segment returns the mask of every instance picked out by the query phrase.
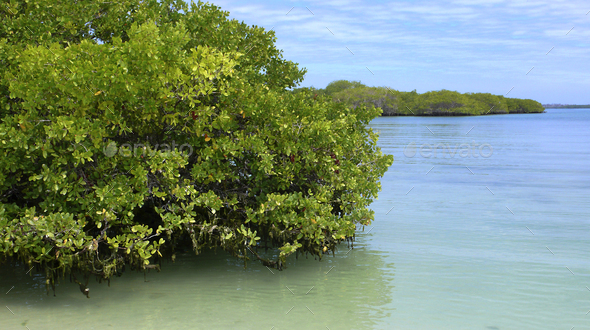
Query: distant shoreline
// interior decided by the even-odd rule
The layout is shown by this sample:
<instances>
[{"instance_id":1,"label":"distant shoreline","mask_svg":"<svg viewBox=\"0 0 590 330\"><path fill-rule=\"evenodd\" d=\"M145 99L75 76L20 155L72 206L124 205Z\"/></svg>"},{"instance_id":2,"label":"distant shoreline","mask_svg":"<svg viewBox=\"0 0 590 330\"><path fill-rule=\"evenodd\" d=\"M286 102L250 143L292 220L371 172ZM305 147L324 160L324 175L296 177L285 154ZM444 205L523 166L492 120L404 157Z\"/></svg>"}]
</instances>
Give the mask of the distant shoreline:
<instances>
[{"instance_id":1,"label":"distant shoreline","mask_svg":"<svg viewBox=\"0 0 590 330\"><path fill-rule=\"evenodd\" d=\"M546 111L539 111L535 112L517 112L499 113L497 112L485 114L456 113L455 112L435 113L408 114L383 114L378 117L459 117L482 116L504 115L521 114L539 114L546 113Z\"/></svg>"},{"instance_id":2,"label":"distant shoreline","mask_svg":"<svg viewBox=\"0 0 590 330\"><path fill-rule=\"evenodd\" d=\"M590 108L590 105L574 105L554 104L543 104L543 107L547 109L581 109Z\"/></svg>"},{"instance_id":3,"label":"distant shoreline","mask_svg":"<svg viewBox=\"0 0 590 330\"><path fill-rule=\"evenodd\" d=\"M343 103L352 108L364 106L380 108L382 112L381 116L465 116L522 113L544 113L545 109L540 102L529 99L508 98L503 95L495 95L488 93L460 93L456 91L442 90L419 93L415 90L408 92L399 91L388 87L369 87L358 81L337 80L332 82L322 89L311 87L293 89L293 93L306 93L314 99L319 96L338 102Z\"/></svg>"}]
</instances>

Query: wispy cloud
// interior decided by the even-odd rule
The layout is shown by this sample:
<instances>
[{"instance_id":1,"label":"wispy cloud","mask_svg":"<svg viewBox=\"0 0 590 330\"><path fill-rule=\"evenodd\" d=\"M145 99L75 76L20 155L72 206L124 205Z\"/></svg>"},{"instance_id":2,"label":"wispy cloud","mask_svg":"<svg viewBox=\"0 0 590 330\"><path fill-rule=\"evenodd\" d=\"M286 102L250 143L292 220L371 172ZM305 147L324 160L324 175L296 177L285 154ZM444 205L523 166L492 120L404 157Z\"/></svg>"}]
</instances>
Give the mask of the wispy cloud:
<instances>
[{"instance_id":1,"label":"wispy cloud","mask_svg":"<svg viewBox=\"0 0 590 330\"><path fill-rule=\"evenodd\" d=\"M323 87L332 80L341 79L360 80L369 85L389 86L401 90L455 89L464 92L487 92L502 94L510 79L526 87L515 87L510 96L536 99L542 102L590 103L587 93L590 73L590 50L589 46L590 28L590 4L586 1L464 0L432 1L336 1L271 1L257 0L251 1L222 0L213 2L230 12L230 17L276 31L278 47L284 50L284 56L309 70L303 86ZM532 74L524 75L533 66L537 67ZM374 74L366 70L367 65Z\"/></svg>"}]
</instances>

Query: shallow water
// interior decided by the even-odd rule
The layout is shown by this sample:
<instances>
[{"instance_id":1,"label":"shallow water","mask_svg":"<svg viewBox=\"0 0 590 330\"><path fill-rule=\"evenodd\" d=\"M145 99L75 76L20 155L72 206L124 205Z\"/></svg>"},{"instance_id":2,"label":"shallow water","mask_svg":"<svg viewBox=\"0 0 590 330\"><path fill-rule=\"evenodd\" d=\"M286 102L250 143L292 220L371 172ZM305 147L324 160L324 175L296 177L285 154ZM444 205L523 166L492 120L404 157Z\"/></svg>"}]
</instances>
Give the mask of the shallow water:
<instances>
[{"instance_id":1,"label":"shallow water","mask_svg":"<svg viewBox=\"0 0 590 330\"><path fill-rule=\"evenodd\" d=\"M257 263L244 265L222 253L209 252L199 256L178 256L176 263L164 264L162 273L148 272L146 282L142 273L128 272L108 285L90 282L90 300L82 295L77 286L66 281L57 287L57 296L47 295L40 275L25 275L27 269L0 268L0 305L6 306L0 313L0 328L5 329L96 329L318 329L551 329L590 329L590 268L590 176L588 169L590 162L590 110L550 109L545 114L499 115L480 117L431 117L377 118L370 125L381 133L380 145L385 153L394 155L395 161L382 180L383 191L372 207L376 212L376 221L359 233L353 251L343 244L336 255L321 260L293 258L285 272L271 271ZM452 154L428 153L428 144L433 145L450 145ZM490 145L467 152L463 143L473 143Z\"/></svg>"}]
</instances>

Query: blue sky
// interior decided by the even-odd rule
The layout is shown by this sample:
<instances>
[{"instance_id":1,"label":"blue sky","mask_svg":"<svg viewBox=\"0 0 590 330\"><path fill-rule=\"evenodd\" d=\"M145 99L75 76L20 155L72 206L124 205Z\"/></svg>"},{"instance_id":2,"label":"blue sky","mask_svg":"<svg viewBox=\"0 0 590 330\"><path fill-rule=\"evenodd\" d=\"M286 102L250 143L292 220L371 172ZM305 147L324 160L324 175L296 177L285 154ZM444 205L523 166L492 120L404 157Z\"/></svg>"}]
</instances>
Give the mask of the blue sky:
<instances>
[{"instance_id":1,"label":"blue sky","mask_svg":"<svg viewBox=\"0 0 590 330\"><path fill-rule=\"evenodd\" d=\"M543 103L590 104L590 1L461 0L453 1L381 1L325 0L319 1L217 0L211 2L230 12L230 18L276 31L277 47L283 50L284 57L297 63L308 70L302 86L324 87L330 82L337 79L358 80L369 86L387 86L404 92L416 89L419 93L444 89L462 92L483 92L520 98L531 98Z\"/></svg>"}]
</instances>

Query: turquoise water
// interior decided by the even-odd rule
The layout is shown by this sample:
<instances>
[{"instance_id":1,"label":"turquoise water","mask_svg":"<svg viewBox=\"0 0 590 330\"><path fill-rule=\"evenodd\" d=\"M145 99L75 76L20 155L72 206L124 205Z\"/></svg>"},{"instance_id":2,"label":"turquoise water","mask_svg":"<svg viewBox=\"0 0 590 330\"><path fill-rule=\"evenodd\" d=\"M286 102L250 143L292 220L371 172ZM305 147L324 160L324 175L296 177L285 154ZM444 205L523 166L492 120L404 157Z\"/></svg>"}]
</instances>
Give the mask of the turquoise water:
<instances>
[{"instance_id":1,"label":"turquoise water","mask_svg":"<svg viewBox=\"0 0 590 330\"><path fill-rule=\"evenodd\" d=\"M550 109L545 114L499 115L480 117L431 117L377 118L370 125L381 133L380 145L385 153L394 155L395 161L382 180L383 191L372 207L376 212L376 222L359 232L353 251L343 244L336 255L319 260L300 258L290 260L289 268L279 273L252 262L245 270L241 263L221 253L210 252L199 256L179 256L176 263L165 264L161 273L152 272L147 274L129 272L111 281L111 286L90 282L90 300L83 296L76 285L66 281L57 287L57 296L47 296L41 275L25 275L27 269L0 269L0 329L7 329L145 329L485 329L590 329L590 255L590 110ZM439 145L436 155L427 147ZM474 144L485 145L481 152Z\"/></svg>"}]
</instances>

